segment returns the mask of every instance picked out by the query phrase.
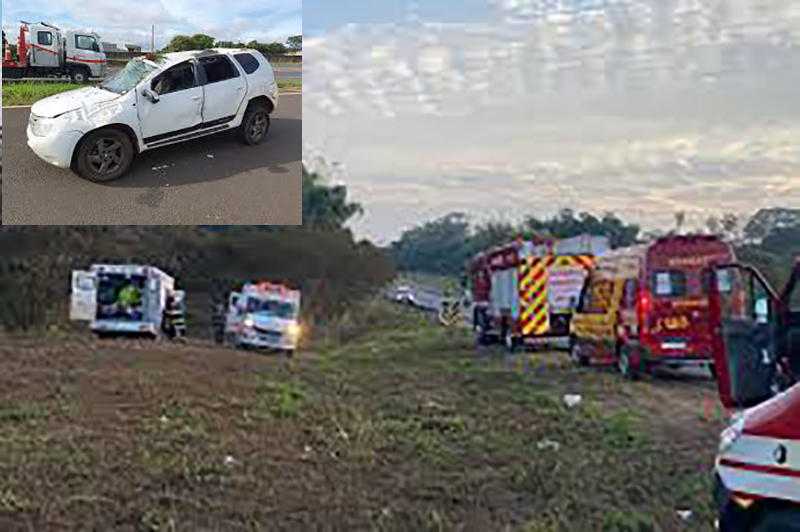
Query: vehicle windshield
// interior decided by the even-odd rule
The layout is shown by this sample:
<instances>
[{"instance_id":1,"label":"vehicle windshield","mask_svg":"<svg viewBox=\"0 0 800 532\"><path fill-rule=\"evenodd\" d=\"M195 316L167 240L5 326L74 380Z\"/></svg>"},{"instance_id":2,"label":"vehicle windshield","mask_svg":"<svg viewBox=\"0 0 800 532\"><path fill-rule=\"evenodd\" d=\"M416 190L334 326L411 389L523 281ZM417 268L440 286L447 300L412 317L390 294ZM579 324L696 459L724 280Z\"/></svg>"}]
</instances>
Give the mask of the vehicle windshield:
<instances>
[{"instance_id":1,"label":"vehicle windshield","mask_svg":"<svg viewBox=\"0 0 800 532\"><path fill-rule=\"evenodd\" d=\"M283 318L293 318L295 314L295 305L291 303L267 299L248 298L246 309L246 313L258 313L271 315Z\"/></svg>"},{"instance_id":2,"label":"vehicle windshield","mask_svg":"<svg viewBox=\"0 0 800 532\"><path fill-rule=\"evenodd\" d=\"M142 60L137 58L130 61L123 70L113 76L103 83L99 85L100 88L122 95L134 89L140 82L158 68Z\"/></svg>"}]
</instances>

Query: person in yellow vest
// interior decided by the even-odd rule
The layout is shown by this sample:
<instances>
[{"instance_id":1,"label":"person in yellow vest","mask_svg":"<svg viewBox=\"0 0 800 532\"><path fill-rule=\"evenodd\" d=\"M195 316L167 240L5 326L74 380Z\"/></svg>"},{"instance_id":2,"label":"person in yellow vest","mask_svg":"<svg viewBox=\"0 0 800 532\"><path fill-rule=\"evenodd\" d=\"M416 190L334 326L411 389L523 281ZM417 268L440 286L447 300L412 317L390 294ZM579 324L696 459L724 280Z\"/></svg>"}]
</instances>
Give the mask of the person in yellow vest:
<instances>
[{"instance_id":1,"label":"person in yellow vest","mask_svg":"<svg viewBox=\"0 0 800 532\"><path fill-rule=\"evenodd\" d=\"M117 298L117 303L122 313L130 316L131 315L138 311L141 305L141 289L132 283L123 287L119 292Z\"/></svg>"}]
</instances>

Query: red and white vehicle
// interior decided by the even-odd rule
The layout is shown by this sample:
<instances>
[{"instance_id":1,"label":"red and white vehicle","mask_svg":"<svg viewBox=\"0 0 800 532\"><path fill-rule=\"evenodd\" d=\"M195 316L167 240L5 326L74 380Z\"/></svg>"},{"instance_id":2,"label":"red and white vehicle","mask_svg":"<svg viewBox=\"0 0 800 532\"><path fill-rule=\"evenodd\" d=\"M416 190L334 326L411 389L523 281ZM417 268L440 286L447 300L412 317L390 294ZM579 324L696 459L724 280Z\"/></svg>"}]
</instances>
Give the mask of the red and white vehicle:
<instances>
[{"instance_id":1,"label":"red and white vehicle","mask_svg":"<svg viewBox=\"0 0 800 532\"><path fill-rule=\"evenodd\" d=\"M800 261L796 261L792 275L782 291L776 293L754 267L736 264L715 268L716 282L712 283L711 311L716 329L714 351L720 397L725 406L735 411L731 425L722 433L715 471L715 498L719 511L718 528L725 532L800 532L800 370Z\"/></svg>"},{"instance_id":2,"label":"red and white vehicle","mask_svg":"<svg viewBox=\"0 0 800 532\"><path fill-rule=\"evenodd\" d=\"M625 377L636 378L642 370L648 372L655 367L708 366L712 368L711 329L709 325L709 267L715 264L726 264L734 261L734 250L730 244L713 235L674 235L656 239L652 242L611 251L599 258L589 277L580 302L573 316L571 351L574 360L579 364L615 364Z\"/></svg>"},{"instance_id":3,"label":"red and white vehicle","mask_svg":"<svg viewBox=\"0 0 800 532\"><path fill-rule=\"evenodd\" d=\"M567 344L571 316L576 306L589 269L597 256L603 255L607 247L607 238L598 236L583 235L563 240L519 239L511 243L490 249L474 257L466 266L472 301L472 321L480 343L501 339L511 351L521 344L556 343L562 339Z\"/></svg>"},{"instance_id":4,"label":"red and white vehicle","mask_svg":"<svg viewBox=\"0 0 800 532\"><path fill-rule=\"evenodd\" d=\"M17 58L13 57L10 43L6 43L2 65L4 78L48 77L55 76L70 76L75 83L85 83L90 78L106 77L107 69L106 57L100 47L100 36L93 32L81 30L70 30L64 31L51 24L22 22L17 47Z\"/></svg>"},{"instance_id":5,"label":"red and white vehicle","mask_svg":"<svg viewBox=\"0 0 800 532\"><path fill-rule=\"evenodd\" d=\"M230 294L228 311L226 315L224 335L234 347L247 347L277 349L291 356L297 348L301 334L301 328L298 322L301 292L282 285L266 281L244 283L241 289Z\"/></svg>"}]
</instances>

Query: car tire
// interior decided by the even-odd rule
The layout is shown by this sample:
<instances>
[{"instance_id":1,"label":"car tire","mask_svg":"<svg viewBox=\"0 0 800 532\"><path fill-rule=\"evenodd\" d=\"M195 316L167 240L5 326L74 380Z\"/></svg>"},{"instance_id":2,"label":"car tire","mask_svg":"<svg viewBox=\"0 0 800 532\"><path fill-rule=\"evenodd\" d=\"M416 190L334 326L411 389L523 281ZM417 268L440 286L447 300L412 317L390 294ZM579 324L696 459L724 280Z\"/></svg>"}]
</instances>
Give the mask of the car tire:
<instances>
[{"instance_id":1,"label":"car tire","mask_svg":"<svg viewBox=\"0 0 800 532\"><path fill-rule=\"evenodd\" d=\"M117 129L108 128L89 133L82 139L75 153L75 171L83 178L96 183L104 183L116 180L124 175L128 170L133 159L134 151L130 138L123 132Z\"/></svg>"},{"instance_id":2,"label":"car tire","mask_svg":"<svg viewBox=\"0 0 800 532\"><path fill-rule=\"evenodd\" d=\"M86 84L89 78L89 74L83 69L78 69L72 71L70 76L73 83L80 84Z\"/></svg>"},{"instance_id":3,"label":"car tire","mask_svg":"<svg viewBox=\"0 0 800 532\"><path fill-rule=\"evenodd\" d=\"M708 367L712 377L716 382L717 378L717 372L715 364L711 363Z\"/></svg>"},{"instance_id":4,"label":"car tire","mask_svg":"<svg viewBox=\"0 0 800 532\"><path fill-rule=\"evenodd\" d=\"M285 349L283 352L283 353L286 357L287 358L293 358L294 354L294 350L292 349Z\"/></svg>"},{"instance_id":5,"label":"car tire","mask_svg":"<svg viewBox=\"0 0 800 532\"><path fill-rule=\"evenodd\" d=\"M630 347L626 345L623 345L618 348L617 359L617 368L623 377L630 380L637 380L639 377L639 368L637 364L632 364L631 357Z\"/></svg>"},{"instance_id":6,"label":"car tire","mask_svg":"<svg viewBox=\"0 0 800 532\"><path fill-rule=\"evenodd\" d=\"M248 109L245 114L240 127L240 137L245 144L250 145L256 145L261 143L267 135L270 125L270 116L265 106L256 106Z\"/></svg>"}]
</instances>

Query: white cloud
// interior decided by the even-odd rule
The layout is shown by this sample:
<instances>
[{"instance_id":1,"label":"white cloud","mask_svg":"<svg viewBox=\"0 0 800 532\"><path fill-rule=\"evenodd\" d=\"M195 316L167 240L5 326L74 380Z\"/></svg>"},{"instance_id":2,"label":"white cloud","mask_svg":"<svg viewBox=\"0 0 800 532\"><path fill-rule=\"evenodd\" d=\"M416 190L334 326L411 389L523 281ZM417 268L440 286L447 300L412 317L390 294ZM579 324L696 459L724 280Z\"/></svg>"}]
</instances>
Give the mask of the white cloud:
<instances>
[{"instance_id":1,"label":"white cloud","mask_svg":"<svg viewBox=\"0 0 800 532\"><path fill-rule=\"evenodd\" d=\"M479 24L424 24L416 29L388 24L351 26L318 38L305 57L304 140L330 158L348 164L347 182L368 211L353 228L384 241L397 235L402 228L452 210L467 211L478 217L550 215L563 206L600 212L610 209L646 226L671 225L674 210L687 210L696 221L725 210L748 214L765 206L800 206L800 151L797 147L800 79L800 9L789 10L793 2L775 0L759 13L756 0L727 0L728 13L688 9L686 1L670 12L661 0L629 1L630 10L568 11L568 1L561 2L558 25L548 18L487 20ZM505 6L525 12L524 2ZM528 2L532 10L544 2Z\"/></svg>"}]
</instances>

